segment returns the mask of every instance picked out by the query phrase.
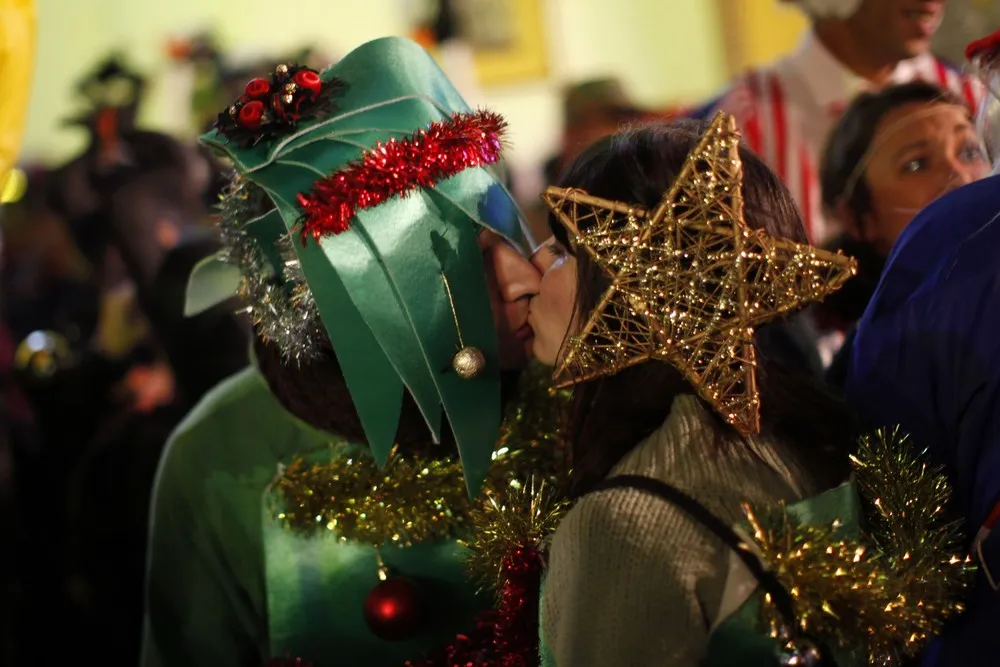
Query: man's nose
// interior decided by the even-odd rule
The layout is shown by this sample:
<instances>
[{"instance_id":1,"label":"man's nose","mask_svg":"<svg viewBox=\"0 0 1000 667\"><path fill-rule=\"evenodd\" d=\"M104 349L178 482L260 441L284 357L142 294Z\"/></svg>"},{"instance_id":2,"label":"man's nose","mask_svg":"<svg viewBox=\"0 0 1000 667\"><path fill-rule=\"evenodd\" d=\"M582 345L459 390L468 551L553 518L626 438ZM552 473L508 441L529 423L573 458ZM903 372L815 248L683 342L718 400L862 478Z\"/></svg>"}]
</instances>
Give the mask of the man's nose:
<instances>
[{"instance_id":1,"label":"man's nose","mask_svg":"<svg viewBox=\"0 0 1000 667\"><path fill-rule=\"evenodd\" d=\"M532 296L538 292L541 277L541 273L531 262L512 250L506 262L507 266L503 272L505 280L501 286L504 299L509 302Z\"/></svg>"}]
</instances>

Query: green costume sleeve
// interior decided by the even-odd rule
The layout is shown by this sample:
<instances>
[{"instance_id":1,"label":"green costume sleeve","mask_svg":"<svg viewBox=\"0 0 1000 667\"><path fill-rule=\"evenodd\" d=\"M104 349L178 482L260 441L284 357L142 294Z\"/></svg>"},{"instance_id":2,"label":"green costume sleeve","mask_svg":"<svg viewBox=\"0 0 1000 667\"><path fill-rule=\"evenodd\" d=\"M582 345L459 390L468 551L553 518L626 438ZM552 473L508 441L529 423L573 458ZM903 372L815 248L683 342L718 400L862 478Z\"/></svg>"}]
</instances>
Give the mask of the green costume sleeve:
<instances>
[{"instance_id":1,"label":"green costume sleeve","mask_svg":"<svg viewBox=\"0 0 1000 667\"><path fill-rule=\"evenodd\" d=\"M233 530L226 537L214 534L213 517L226 523L224 516L210 517L209 504L212 491L198 483L198 471L192 469L184 454L204 442L225 442L210 422L173 439L160 469L153 509L147 594L147 608L142 660L143 667L233 667L263 663L263 639L266 629L259 604L260 595L248 591L236 572L233 559L253 557L256 537Z\"/></svg>"},{"instance_id":2,"label":"green costume sleeve","mask_svg":"<svg viewBox=\"0 0 1000 667\"><path fill-rule=\"evenodd\" d=\"M284 457L327 446L329 436L305 427L280 407L256 368L250 368L229 379L209 393L174 434L161 462L154 492L147 583L147 604L142 667L240 667L262 664L269 651L260 499Z\"/></svg>"}]
</instances>

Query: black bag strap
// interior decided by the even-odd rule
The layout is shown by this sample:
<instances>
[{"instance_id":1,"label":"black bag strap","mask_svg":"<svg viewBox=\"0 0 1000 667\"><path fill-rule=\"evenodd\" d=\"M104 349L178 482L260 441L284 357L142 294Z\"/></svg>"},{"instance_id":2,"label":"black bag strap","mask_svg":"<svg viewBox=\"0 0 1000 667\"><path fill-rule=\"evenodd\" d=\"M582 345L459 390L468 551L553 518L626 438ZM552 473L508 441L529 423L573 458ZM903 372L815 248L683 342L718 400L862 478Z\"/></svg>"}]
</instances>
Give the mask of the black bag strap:
<instances>
[{"instance_id":1,"label":"black bag strap","mask_svg":"<svg viewBox=\"0 0 1000 667\"><path fill-rule=\"evenodd\" d=\"M760 586L771 598L783 621L787 624L795 624L794 604L791 597L773 573L767 570L759 558L747 548L742 538L729 526L712 513L699 502L690 496L664 481L639 475L621 475L608 478L598 483L589 493L613 489L628 488L640 490L660 498L678 507L711 532L736 554L758 582Z\"/></svg>"},{"instance_id":2,"label":"black bag strap","mask_svg":"<svg viewBox=\"0 0 1000 667\"><path fill-rule=\"evenodd\" d=\"M796 635L800 634L793 599L774 573L768 570L757 555L749 549L745 542L734 529L721 520L694 498L664 481L640 475L620 475L604 479L593 487L587 494L614 489L635 489L658 497L679 508L711 532L736 554L754 577L763 591L768 594L780 617L785 631ZM826 649L809 638L809 643L816 644L821 657L821 665L835 666ZM795 638L786 636L787 641Z\"/></svg>"}]
</instances>

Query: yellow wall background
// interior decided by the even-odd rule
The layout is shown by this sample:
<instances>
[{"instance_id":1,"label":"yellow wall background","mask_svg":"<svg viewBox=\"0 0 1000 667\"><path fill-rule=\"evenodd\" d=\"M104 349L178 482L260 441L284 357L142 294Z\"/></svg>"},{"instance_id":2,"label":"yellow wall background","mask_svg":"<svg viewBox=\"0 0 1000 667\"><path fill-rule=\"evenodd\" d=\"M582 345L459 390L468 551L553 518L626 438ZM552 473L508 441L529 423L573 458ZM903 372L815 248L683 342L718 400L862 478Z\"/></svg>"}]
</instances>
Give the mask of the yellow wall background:
<instances>
[{"instance_id":1,"label":"yellow wall background","mask_svg":"<svg viewBox=\"0 0 1000 667\"><path fill-rule=\"evenodd\" d=\"M372 38L406 32L403 0L172 0L140 3L135 0L89 0L85 2L38 0L38 48L34 86L24 152L26 159L58 160L66 157L81 147L84 138L76 131L62 128L59 121L73 111L72 83L112 49L120 49L156 83L143 114L146 126L182 131L184 101L171 88L164 46L168 37L214 25L227 44L243 48L259 46L268 52L291 49L308 41L339 55ZM640 103L661 105L678 101L701 101L717 91L727 80L726 57L715 0L542 0L550 59L549 75L543 80L483 89L470 93L470 103L490 105L508 117L513 131L511 160L514 166L535 165L556 148L560 126L559 92L563 83L592 75L619 74Z\"/></svg>"},{"instance_id":2,"label":"yellow wall background","mask_svg":"<svg viewBox=\"0 0 1000 667\"><path fill-rule=\"evenodd\" d=\"M808 21L804 14L795 7L775 0L717 0L720 22L726 46L725 52L728 69L731 74L737 74L748 68L763 65L794 49L801 39L804 32L808 27Z\"/></svg>"}]
</instances>

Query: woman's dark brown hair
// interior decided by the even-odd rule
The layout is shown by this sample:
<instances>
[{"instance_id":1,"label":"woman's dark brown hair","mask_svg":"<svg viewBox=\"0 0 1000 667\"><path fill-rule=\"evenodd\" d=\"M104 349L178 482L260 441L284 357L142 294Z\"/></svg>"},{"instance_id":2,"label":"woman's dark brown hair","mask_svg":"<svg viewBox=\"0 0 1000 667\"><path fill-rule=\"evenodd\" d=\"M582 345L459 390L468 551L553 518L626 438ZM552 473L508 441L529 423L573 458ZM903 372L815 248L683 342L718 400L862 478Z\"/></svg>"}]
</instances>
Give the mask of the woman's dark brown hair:
<instances>
[{"instance_id":1,"label":"woman's dark brown hair","mask_svg":"<svg viewBox=\"0 0 1000 667\"><path fill-rule=\"evenodd\" d=\"M784 321L759 327L755 335L763 432L779 440L811 478L826 488L844 481L849 473L847 454L856 432L850 412L801 362L788 343L789 337ZM581 495L606 476L624 455L663 424L677 395L695 393L692 387L674 367L662 362L648 362L612 376L575 386L572 410L573 495ZM655 208L678 174L708 124L687 119L629 129L595 143L570 166L561 179L561 186L582 189L594 196ZM807 241L801 217L786 187L755 154L741 145L740 154L743 162L745 215L749 227L765 229L770 235L802 243ZM607 277L586 255L578 254L577 312L591 313L608 284ZM568 249L567 232L553 216L549 219L554 235ZM729 428L718 418L720 433Z\"/></svg>"}]
</instances>

